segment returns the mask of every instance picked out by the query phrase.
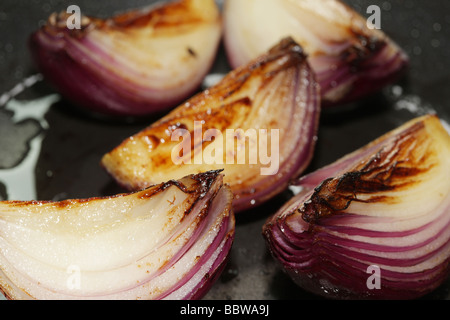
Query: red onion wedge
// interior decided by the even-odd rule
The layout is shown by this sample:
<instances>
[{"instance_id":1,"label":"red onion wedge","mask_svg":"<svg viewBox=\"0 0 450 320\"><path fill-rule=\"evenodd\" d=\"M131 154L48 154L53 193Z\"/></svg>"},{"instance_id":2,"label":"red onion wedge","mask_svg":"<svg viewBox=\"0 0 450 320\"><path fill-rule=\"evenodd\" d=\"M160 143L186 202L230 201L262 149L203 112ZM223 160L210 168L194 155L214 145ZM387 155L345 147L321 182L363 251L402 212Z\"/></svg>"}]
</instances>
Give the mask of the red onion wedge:
<instances>
[{"instance_id":1,"label":"red onion wedge","mask_svg":"<svg viewBox=\"0 0 450 320\"><path fill-rule=\"evenodd\" d=\"M384 86L396 80L404 71L408 63L408 57L397 45L380 30L369 28L366 19L338 0L226 0L224 7L224 37L230 63L234 68L243 64L264 51L282 38L290 36L304 48L321 88L322 106L330 106L353 101L380 90Z\"/></svg>"},{"instance_id":2,"label":"red onion wedge","mask_svg":"<svg viewBox=\"0 0 450 320\"><path fill-rule=\"evenodd\" d=\"M51 15L46 24L31 36L30 49L38 68L49 82L64 96L75 104L98 114L126 116L140 116L161 112L174 107L197 91L213 63L221 39L222 29L220 11L213 0L176 0L120 14L105 20L86 16L81 17L80 29L68 29L68 21L71 15L64 12Z\"/></svg>"},{"instance_id":3,"label":"red onion wedge","mask_svg":"<svg viewBox=\"0 0 450 320\"><path fill-rule=\"evenodd\" d=\"M234 217L232 209L232 194L219 171L212 171L156 185L140 192L109 197L57 202L0 202L0 289L8 299L94 299L99 300L118 299L122 300L135 299L199 299L207 292L223 269L234 238Z\"/></svg>"},{"instance_id":4,"label":"red onion wedge","mask_svg":"<svg viewBox=\"0 0 450 320\"><path fill-rule=\"evenodd\" d=\"M435 289L447 279L450 272L450 137L436 116L429 115L415 119L355 152L324 168L301 178L297 185L304 188L263 225L263 233L272 254L297 284L308 291L331 298L384 299L412 299L422 297Z\"/></svg>"},{"instance_id":5,"label":"red onion wedge","mask_svg":"<svg viewBox=\"0 0 450 320\"><path fill-rule=\"evenodd\" d=\"M231 188L235 196L234 207L237 212L260 204L286 189L291 178L297 178L309 163L313 152L320 108L318 87L300 46L288 37L283 40L266 53L255 59L248 64L231 72L216 85L195 96L158 121L123 142L102 158L102 165L118 183L131 190L138 190L152 184L177 178L188 174L220 169L224 169L225 181Z\"/></svg>"}]
</instances>

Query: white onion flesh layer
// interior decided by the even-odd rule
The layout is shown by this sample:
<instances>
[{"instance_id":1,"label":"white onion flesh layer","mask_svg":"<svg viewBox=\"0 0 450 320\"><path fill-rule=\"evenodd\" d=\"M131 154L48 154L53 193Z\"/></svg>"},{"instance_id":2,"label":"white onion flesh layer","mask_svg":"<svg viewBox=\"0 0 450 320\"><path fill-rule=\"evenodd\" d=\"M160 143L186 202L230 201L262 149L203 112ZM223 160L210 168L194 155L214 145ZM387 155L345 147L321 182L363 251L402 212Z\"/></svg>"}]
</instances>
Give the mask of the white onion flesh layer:
<instances>
[{"instance_id":1,"label":"white onion flesh layer","mask_svg":"<svg viewBox=\"0 0 450 320\"><path fill-rule=\"evenodd\" d=\"M196 299L206 293L223 266L234 238L234 218L231 206L232 193L222 182L223 176L217 172L208 172L161 184L136 193L120 195L114 197L56 202L24 202L12 201L0 203L0 288L8 299Z\"/></svg>"}]
</instances>

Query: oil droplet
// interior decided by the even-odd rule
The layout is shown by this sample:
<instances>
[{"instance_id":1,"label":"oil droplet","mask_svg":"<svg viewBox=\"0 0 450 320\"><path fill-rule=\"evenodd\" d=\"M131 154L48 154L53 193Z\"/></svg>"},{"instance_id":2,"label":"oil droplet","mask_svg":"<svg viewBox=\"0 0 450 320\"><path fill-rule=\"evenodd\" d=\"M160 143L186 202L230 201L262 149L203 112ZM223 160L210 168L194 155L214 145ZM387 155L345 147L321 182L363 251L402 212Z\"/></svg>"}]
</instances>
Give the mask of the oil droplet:
<instances>
[{"instance_id":1,"label":"oil droplet","mask_svg":"<svg viewBox=\"0 0 450 320\"><path fill-rule=\"evenodd\" d=\"M411 37L416 39L420 37L420 34L419 30L415 29L412 29L410 35L411 33Z\"/></svg>"},{"instance_id":2,"label":"oil droplet","mask_svg":"<svg viewBox=\"0 0 450 320\"><path fill-rule=\"evenodd\" d=\"M403 93L403 88L400 86L396 85L391 88L391 93L393 97L393 98L397 99L401 97Z\"/></svg>"},{"instance_id":3,"label":"oil droplet","mask_svg":"<svg viewBox=\"0 0 450 320\"><path fill-rule=\"evenodd\" d=\"M433 30L436 32L440 32L442 28L441 24L439 23L434 23L433 26Z\"/></svg>"},{"instance_id":4,"label":"oil droplet","mask_svg":"<svg viewBox=\"0 0 450 320\"><path fill-rule=\"evenodd\" d=\"M432 39L431 41L431 45L433 48L437 48L440 47L440 43L441 44L439 40L437 39Z\"/></svg>"},{"instance_id":5,"label":"oil droplet","mask_svg":"<svg viewBox=\"0 0 450 320\"><path fill-rule=\"evenodd\" d=\"M392 7L390 2L386 1L384 2L383 2L382 6L383 10L388 11L390 11Z\"/></svg>"}]
</instances>

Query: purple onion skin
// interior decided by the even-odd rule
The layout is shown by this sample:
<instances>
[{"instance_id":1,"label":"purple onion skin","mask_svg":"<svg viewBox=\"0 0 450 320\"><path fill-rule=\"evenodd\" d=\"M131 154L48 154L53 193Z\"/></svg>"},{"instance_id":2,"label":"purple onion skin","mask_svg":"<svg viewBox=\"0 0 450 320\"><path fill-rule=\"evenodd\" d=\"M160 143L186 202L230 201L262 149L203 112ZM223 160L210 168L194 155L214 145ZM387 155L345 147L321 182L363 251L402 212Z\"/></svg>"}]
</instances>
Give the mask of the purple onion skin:
<instances>
[{"instance_id":1,"label":"purple onion skin","mask_svg":"<svg viewBox=\"0 0 450 320\"><path fill-rule=\"evenodd\" d=\"M103 86L99 87L101 81L96 74L90 72L68 55L65 49L49 50L39 42L37 33L30 37L29 45L34 62L40 72L44 74L46 79L63 97L82 110L101 116L105 115L114 117L127 116L138 116L161 113L168 110L186 97L194 93L199 88L194 88L190 91L188 91L179 96L174 95L171 99L155 103L139 98L139 96L130 97L126 97L120 94L120 90L116 90Z\"/></svg>"},{"instance_id":2,"label":"purple onion skin","mask_svg":"<svg viewBox=\"0 0 450 320\"><path fill-rule=\"evenodd\" d=\"M274 219L265 225L263 234L271 254L285 273L301 288L316 295L332 299L346 300L377 299L385 300L386 299L405 300L418 299L432 292L448 279L450 275L450 268L449 261L436 268L410 277L405 277L406 284L393 283L385 286L389 281L385 278L381 278L382 290L368 290L367 281L371 274L366 272L371 265L362 263L356 263L338 254L334 255L332 239L328 240L321 238L320 225L302 238L297 234L287 235L289 227L283 221ZM295 255L297 251L305 255L318 255L310 265L304 266L302 258ZM382 271L382 276L389 277L402 277L397 273L387 273ZM294 201L281 208L280 212L284 212ZM424 289L418 289L418 282ZM296 247L296 243L302 243Z\"/></svg>"},{"instance_id":3,"label":"purple onion skin","mask_svg":"<svg viewBox=\"0 0 450 320\"><path fill-rule=\"evenodd\" d=\"M365 42L365 46L360 44L356 46L351 47L346 51L342 52L341 57L334 57L335 63L331 64L329 68L329 72L322 73L317 75L321 87L322 99L322 106L326 108L354 102L380 92L385 87L401 79L407 72L409 65L409 57L399 48L392 56L386 57L385 53L392 49L392 44L387 39L375 39L373 43ZM348 82L348 87L344 94L331 98L327 94L335 88L347 86ZM320 64L321 57L311 57L312 64L316 63ZM340 72L341 76L337 76Z\"/></svg>"},{"instance_id":4,"label":"purple onion skin","mask_svg":"<svg viewBox=\"0 0 450 320\"><path fill-rule=\"evenodd\" d=\"M450 206L449 185L444 176L450 174L446 168L447 160L446 156L450 150L450 137L436 116L425 116L411 121L398 129L380 138L363 148L327 166L300 179L297 184L303 188L265 223L262 233L273 257L298 286L317 295L335 299L418 299L432 292L444 283L450 274ZM406 198L405 206L411 201L418 201L418 205L412 205L406 212L415 212L410 216L398 216L396 211L389 213L381 212L375 215L352 212L352 203L361 204L367 210L381 210L383 204L387 207L401 203L402 197ZM380 266L380 288L369 288L368 282L372 274L368 271L370 266ZM425 198L416 197L421 183L427 183ZM439 201L431 204L427 197L437 195ZM423 211L421 204L429 206L431 211ZM411 195L403 193L409 187L413 188Z\"/></svg>"},{"instance_id":5,"label":"purple onion skin","mask_svg":"<svg viewBox=\"0 0 450 320\"><path fill-rule=\"evenodd\" d=\"M91 73L87 70L75 60L70 57L64 48L54 50L49 50L38 41L39 35L35 34L30 37L29 46L35 64L40 72L44 74L46 79L63 97L82 110L101 116L105 115L117 117L122 116L136 116L147 115L151 113L160 113L172 107L186 96L192 94L196 88L181 97L174 96L172 100L168 100L153 104L136 96L134 97L125 97L119 93L120 91L105 87L99 87L101 81L96 74Z\"/></svg>"},{"instance_id":6,"label":"purple onion skin","mask_svg":"<svg viewBox=\"0 0 450 320\"><path fill-rule=\"evenodd\" d=\"M222 254L222 259L218 259L212 269L210 273L209 273L203 278L202 283L197 286L190 294L191 295L186 296L184 300L199 300L203 299L217 281L222 274L229 260L230 255L233 243L233 238L228 238L223 251L225 255Z\"/></svg>"},{"instance_id":7,"label":"purple onion skin","mask_svg":"<svg viewBox=\"0 0 450 320\"><path fill-rule=\"evenodd\" d=\"M232 212L222 223L219 231L210 247L197 262L197 264L200 268L210 257L210 256L223 241L223 245L220 252L208 272L203 277L201 281L188 293L180 300L200 300L206 295L222 273L228 262L235 235L235 222L234 213ZM194 268L191 273L177 284L177 286L160 296L157 300L162 300L167 298L172 293L178 289L191 278L188 276L193 276L196 270Z\"/></svg>"}]
</instances>

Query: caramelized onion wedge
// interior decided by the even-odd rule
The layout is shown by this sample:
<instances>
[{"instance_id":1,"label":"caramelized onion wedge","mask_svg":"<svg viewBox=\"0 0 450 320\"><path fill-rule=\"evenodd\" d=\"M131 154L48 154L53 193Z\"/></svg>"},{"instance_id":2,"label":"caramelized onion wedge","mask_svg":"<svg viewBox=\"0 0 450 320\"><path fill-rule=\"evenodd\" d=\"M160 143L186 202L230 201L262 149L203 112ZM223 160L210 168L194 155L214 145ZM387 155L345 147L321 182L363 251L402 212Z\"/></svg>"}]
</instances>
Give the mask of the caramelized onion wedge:
<instances>
[{"instance_id":1,"label":"caramelized onion wedge","mask_svg":"<svg viewBox=\"0 0 450 320\"><path fill-rule=\"evenodd\" d=\"M316 74L321 87L322 105L327 106L353 101L366 95L377 91L387 84L397 79L408 64L408 58L402 50L380 30L368 28L366 19L338 0L226 0L224 8L224 31L225 43L231 65L236 67L245 63L261 53L280 39L287 36L293 37L304 49Z\"/></svg>"},{"instance_id":2,"label":"caramelized onion wedge","mask_svg":"<svg viewBox=\"0 0 450 320\"><path fill-rule=\"evenodd\" d=\"M177 178L188 174L224 168L225 182L229 184L235 196L234 206L237 212L259 204L269 199L286 188L291 178L298 177L308 164L312 156L320 111L318 88L305 56L300 48L291 38L283 40L268 52L246 65L231 72L218 84L195 96L163 118L125 141L103 157L102 164L109 173L122 185L131 190L138 190L159 182Z\"/></svg>"},{"instance_id":3,"label":"caramelized onion wedge","mask_svg":"<svg viewBox=\"0 0 450 320\"><path fill-rule=\"evenodd\" d=\"M73 17L65 12L51 15L46 24L31 36L30 45L35 62L42 73L65 97L80 106L100 114L134 116L145 115L163 111L176 105L187 98L197 90L213 63L221 37L222 30L220 12L213 0L176 0L147 8L124 13L105 20L82 16L80 29L68 29L68 22L72 23Z\"/></svg>"},{"instance_id":4,"label":"caramelized onion wedge","mask_svg":"<svg viewBox=\"0 0 450 320\"><path fill-rule=\"evenodd\" d=\"M437 117L431 115L415 119L340 160L301 179L298 184L304 188L272 217L267 222L263 228L263 233L273 255L297 284L305 289L318 294L334 298L358 298L411 299L421 297L435 289L446 280L450 272L450 137Z\"/></svg>"},{"instance_id":5,"label":"caramelized onion wedge","mask_svg":"<svg viewBox=\"0 0 450 320\"><path fill-rule=\"evenodd\" d=\"M0 288L9 299L198 299L204 295L222 270L234 238L234 216L232 210L232 193L223 182L223 176L218 172L207 172L186 177L178 181L170 181L133 194L126 194L108 198L97 198L82 200L69 200L61 202L0 202Z\"/></svg>"}]
</instances>

